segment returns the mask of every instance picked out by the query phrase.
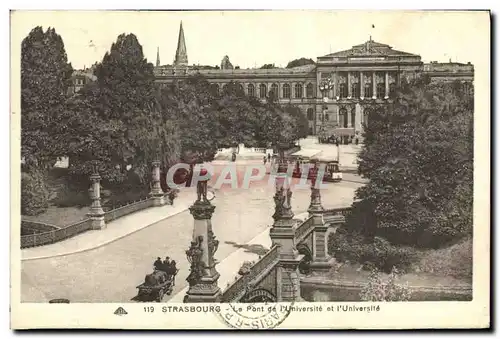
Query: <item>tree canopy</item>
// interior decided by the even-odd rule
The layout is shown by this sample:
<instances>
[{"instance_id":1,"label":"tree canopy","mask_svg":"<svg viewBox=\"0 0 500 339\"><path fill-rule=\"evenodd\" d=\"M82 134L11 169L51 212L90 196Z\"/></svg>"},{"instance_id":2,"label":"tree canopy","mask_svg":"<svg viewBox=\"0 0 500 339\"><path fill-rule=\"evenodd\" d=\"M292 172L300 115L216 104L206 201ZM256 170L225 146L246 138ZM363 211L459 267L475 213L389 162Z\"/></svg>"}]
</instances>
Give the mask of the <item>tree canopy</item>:
<instances>
[{"instance_id":1,"label":"tree canopy","mask_svg":"<svg viewBox=\"0 0 500 339\"><path fill-rule=\"evenodd\" d=\"M67 91L71 83L72 67L68 62L62 37L57 34L54 28L49 28L44 32L41 26L36 26L22 42L21 52L21 153L27 164L43 168L53 165L62 152L61 147L62 143L59 139L59 132L61 127L60 118L63 111Z\"/></svg>"},{"instance_id":2,"label":"tree canopy","mask_svg":"<svg viewBox=\"0 0 500 339\"><path fill-rule=\"evenodd\" d=\"M473 95L464 91L463 86L459 82L449 83L431 83L426 77L409 84L404 84L393 97L394 103L370 107L369 121L365 129L365 145L359 156L359 173L369 179L369 183L357 191L357 197L361 200L354 205L354 212L351 219L352 227L361 227L364 233L371 236L380 235L395 243L423 246L437 246L472 233L473 171Z\"/></svg>"},{"instance_id":3,"label":"tree canopy","mask_svg":"<svg viewBox=\"0 0 500 339\"><path fill-rule=\"evenodd\" d=\"M304 57L290 61L287 65L286 68L292 68L311 64L315 64L315 62L311 59L305 58Z\"/></svg>"}]
</instances>

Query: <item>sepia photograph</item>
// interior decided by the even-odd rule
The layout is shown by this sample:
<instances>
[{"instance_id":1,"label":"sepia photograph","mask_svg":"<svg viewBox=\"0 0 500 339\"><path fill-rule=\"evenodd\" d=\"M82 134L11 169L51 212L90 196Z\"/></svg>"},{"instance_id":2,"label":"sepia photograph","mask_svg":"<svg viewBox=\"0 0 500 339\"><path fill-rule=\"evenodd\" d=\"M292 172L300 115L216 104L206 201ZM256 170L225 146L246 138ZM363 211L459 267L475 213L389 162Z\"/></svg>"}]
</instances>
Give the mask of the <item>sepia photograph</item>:
<instances>
[{"instance_id":1,"label":"sepia photograph","mask_svg":"<svg viewBox=\"0 0 500 339\"><path fill-rule=\"evenodd\" d=\"M105 315L121 321L136 313L195 319L213 313L213 318L192 326L206 329L208 321L232 329L291 328L295 319L317 317L322 326L343 328L343 323L329 324L325 312L351 318L360 313L376 318L405 306L405 313L441 306L453 308L483 325L489 324L489 76L490 12L484 11L98 11L12 11L11 16L12 152L11 299L19 305L64 315L72 307L91 307L113 303ZM27 328L40 321L23 319L20 326ZM484 102L478 106L478 91Z\"/></svg>"}]
</instances>

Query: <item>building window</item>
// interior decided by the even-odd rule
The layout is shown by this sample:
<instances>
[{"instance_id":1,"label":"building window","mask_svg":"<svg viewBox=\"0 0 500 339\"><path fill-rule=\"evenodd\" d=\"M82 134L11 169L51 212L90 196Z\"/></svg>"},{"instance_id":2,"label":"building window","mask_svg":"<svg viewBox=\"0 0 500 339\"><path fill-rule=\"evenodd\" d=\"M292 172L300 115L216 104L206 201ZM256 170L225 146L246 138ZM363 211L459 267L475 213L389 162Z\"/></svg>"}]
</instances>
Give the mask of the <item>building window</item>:
<instances>
[{"instance_id":1,"label":"building window","mask_svg":"<svg viewBox=\"0 0 500 339\"><path fill-rule=\"evenodd\" d=\"M295 91L294 95L295 93L294 97L297 98L302 98L303 96L303 88L302 84L295 84L295 88L294 89Z\"/></svg>"},{"instance_id":2,"label":"building window","mask_svg":"<svg viewBox=\"0 0 500 339\"><path fill-rule=\"evenodd\" d=\"M383 99L385 96L385 84L383 83L378 83L376 87L377 91L377 98L379 99Z\"/></svg>"},{"instance_id":3,"label":"building window","mask_svg":"<svg viewBox=\"0 0 500 339\"><path fill-rule=\"evenodd\" d=\"M339 111L339 126L342 127L347 128L347 110L345 108L341 108Z\"/></svg>"},{"instance_id":4,"label":"building window","mask_svg":"<svg viewBox=\"0 0 500 339\"><path fill-rule=\"evenodd\" d=\"M396 84L394 83L390 83L389 88L389 95L391 96L395 95L396 91Z\"/></svg>"},{"instance_id":5,"label":"building window","mask_svg":"<svg viewBox=\"0 0 500 339\"><path fill-rule=\"evenodd\" d=\"M285 98L289 99L291 94L290 91L291 93L290 89L290 85L288 84L284 84L283 87L283 98Z\"/></svg>"},{"instance_id":6,"label":"building window","mask_svg":"<svg viewBox=\"0 0 500 339\"><path fill-rule=\"evenodd\" d=\"M274 83L271 87L271 91L269 92L272 92L275 98L278 98L279 96L279 94L278 85Z\"/></svg>"},{"instance_id":7,"label":"building window","mask_svg":"<svg viewBox=\"0 0 500 339\"><path fill-rule=\"evenodd\" d=\"M345 83L341 83L343 84L340 84L339 90L339 94L340 98L346 98L347 96L347 85Z\"/></svg>"},{"instance_id":8,"label":"building window","mask_svg":"<svg viewBox=\"0 0 500 339\"><path fill-rule=\"evenodd\" d=\"M355 127L355 121L356 119L355 120L356 111L354 106L351 110L351 127Z\"/></svg>"},{"instance_id":9,"label":"building window","mask_svg":"<svg viewBox=\"0 0 500 339\"><path fill-rule=\"evenodd\" d=\"M327 113L324 114L325 120L325 121L329 121L329 114Z\"/></svg>"},{"instance_id":10,"label":"building window","mask_svg":"<svg viewBox=\"0 0 500 339\"><path fill-rule=\"evenodd\" d=\"M373 94L372 88L373 90L373 88L371 83L366 83L364 89L364 97L367 98L372 98Z\"/></svg>"},{"instance_id":11,"label":"building window","mask_svg":"<svg viewBox=\"0 0 500 339\"><path fill-rule=\"evenodd\" d=\"M320 113L318 115L318 121L322 121L323 119L323 115L324 114Z\"/></svg>"},{"instance_id":12,"label":"building window","mask_svg":"<svg viewBox=\"0 0 500 339\"><path fill-rule=\"evenodd\" d=\"M267 86L264 84L260 84L259 89L259 97L262 98L266 98L267 94Z\"/></svg>"},{"instance_id":13,"label":"building window","mask_svg":"<svg viewBox=\"0 0 500 339\"><path fill-rule=\"evenodd\" d=\"M227 84L225 84L222 86L222 90L223 94L226 94L227 90Z\"/></svg>"},{"instance_id":14,"label":"building window","mask_svg":"<svg viewBox=\"0 0 500 339\"><path fill-rule=\"evenodd\" d=\"M359 83L355 83L351 84L351 92L353 98L359 98L360 94L359 85Z\"/></svg>"},{"instance_id":15,"label":"building window","mask_svg":"<svg viewBox=\"0 0 500 339\"><path fill-rule=\"evenodd\" d=\"M211 84L211 91L213 95L218 95L220 90L220 88L218 84Z\"/></svg>"},{"instance_id":16,"label":"building window","mask_svg":"<svg viewBox=\"0 0 500 339\"><path fill-rule=\"evenodd\" d=\"M237 95L242 96L240 95L244 95L244 88L242 84L240 83L238 83L237 86Z\"/></svg>"},{"instance_id":17,"label":"building window","mask_svg":"<svg viewBox=\"0 0 500 339\"><path fill-rule=\"evenodd\" d=\"M253 97L255 96L255 86L253 84L249 84L248 87L248 96Z\"/></svg>"},{"instance_id":18,"label":"building window","mask_svg":"<svg viewBox=\"0 0 500 339\"><path fill-rule=\"evenodd\" d=\"M314 112L313 108L308 108L307 111L307 116L308 120L312 121L314 118Z\"/></svg>"},{"instance_id":19,"label":"building window","mask_svg":"<svg viewBox=\"0 0 500 339\"><path fill-rule=\"evenodd\" d=\"M314 96L314 87L312 83L309 83L306 87L306 94L307 98L313 98Z\"/></svg>"}]
</instances>

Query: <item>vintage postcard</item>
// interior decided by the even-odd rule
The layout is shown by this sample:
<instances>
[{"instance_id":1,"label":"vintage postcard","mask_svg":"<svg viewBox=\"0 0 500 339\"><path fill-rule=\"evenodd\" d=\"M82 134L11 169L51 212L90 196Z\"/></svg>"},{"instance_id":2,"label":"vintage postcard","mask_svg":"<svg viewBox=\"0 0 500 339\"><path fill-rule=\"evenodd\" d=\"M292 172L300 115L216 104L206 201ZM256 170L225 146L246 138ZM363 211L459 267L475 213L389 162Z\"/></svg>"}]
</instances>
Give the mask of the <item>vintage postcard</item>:
<instances>
[{"instance_id":1,"label":"vintage postcard","mask_svg":"<svg viewBox=\"0 0 500 339\"><path fill-rule=\"evenodd\" d=\"M16 329L60 328L149 329L340 329L483 328L490 327L490 157L490 12L484 11L20 11L11 11L11 230L11 328Z\"/></svg>"}]
</instances>

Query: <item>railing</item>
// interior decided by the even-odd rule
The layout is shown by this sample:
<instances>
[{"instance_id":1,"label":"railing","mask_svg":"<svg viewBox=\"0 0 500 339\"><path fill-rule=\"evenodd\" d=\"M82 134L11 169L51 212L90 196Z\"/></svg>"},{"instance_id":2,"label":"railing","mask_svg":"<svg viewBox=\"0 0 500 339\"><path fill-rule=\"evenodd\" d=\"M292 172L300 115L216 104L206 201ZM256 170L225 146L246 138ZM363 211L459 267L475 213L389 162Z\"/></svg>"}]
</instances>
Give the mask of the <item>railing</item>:
<instances>
[{"instance_id":1,"label":"railing","mask_svg":"<svg viewBox=\"0 0 500 339\"><path fill-rule=\"evenodd\" d=\"M145 209L153 206L153 200L149 198L145 198L147 199L140 200L124 206L106 212L104 217L106 223L114 220L129 214Z\"/></svg>"},{"instance_id":2,"label":"railing","mask_svg":"<svg viewBox=\"0 0 500 339\"><path fill-rule=\"evenodd\" d=\"M91 219L86 219L70 225L66 227L51 231L47 232L23 236L21 238L21 248L34 247L54 243L74 236L78 234L86 231L91 229Z\"/></svg>"},{"instance_id":3,"label":"railing","mask_svg":"<svg viewBox=\"0 0 500 339\"><path fill-rule=\"evenodd\" d=\"M265 255L250 268L250 271L247 275L241 276L226 288L222 294L222 302L229 302L238 301L238 297L243 293L244 293L249 282L259 276L264 271L272 266L273 262L277 262L279 258L279 246L275 246L268 251Z\"/></svg>"},{"instance_id":4,"label":"railing","mask_svg":"<svg viewBox=\"0 0 500 339\"><path fill-rule=\"evenodd\" d=\"M346 218L351 212L352 208L350 207L342 207L344 208L339 208L329 209L325 210L323 216L325 222L329 222L335 219L342 223L343 221L344 223Z\"/></svg>"},{"instance_id":5,"label":"railing","mask_svg":"<svg viewBox=\"0 0 500 339\"><path fill-rule=\"evenodd\" d=\"M26 248L55 243L70 238L86 231L91 230L92 226L91 219L86 219L61 228L46 232L22 236L21 237L21 248ZM153 200L149 198L144 200L143 200L126 205L110 211L106 212L104 217L106 223L124 216L153 206Z\"/></svg>"},{"instance_id":6,"label":"railing","mask_svg":"<svg viewBox=\"0 0 500 339\"><path fill-rule=\"evenodd\" d=\"M31 231L34 233L42 233L59 229L60 227L55 225L39 222L33 221L21 220L21 231L26 230Z\"/></svg>"},{"instance_id":7,"label":"railing","mask_svg":"<svg viewBox=\"0 0 500 339\"><path fill-rule=\"evenodd\" d=\"M309 233L313 231L314 228L313 217L310 217L303 222L303 223L298 226L295 232L295 243L297 244L305 238Z\"/></svg>"}]
</instances>

